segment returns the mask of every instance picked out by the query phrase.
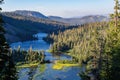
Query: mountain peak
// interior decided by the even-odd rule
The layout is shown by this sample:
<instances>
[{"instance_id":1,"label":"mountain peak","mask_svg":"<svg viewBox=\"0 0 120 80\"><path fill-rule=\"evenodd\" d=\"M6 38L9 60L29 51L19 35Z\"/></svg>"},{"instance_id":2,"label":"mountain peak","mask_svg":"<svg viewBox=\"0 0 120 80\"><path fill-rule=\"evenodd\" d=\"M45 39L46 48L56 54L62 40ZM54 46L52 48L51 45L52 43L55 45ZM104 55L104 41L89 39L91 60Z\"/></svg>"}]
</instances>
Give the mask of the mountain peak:
<instances>
[{"instance_id":1,"label":"mountain peak","mask_svg":"<svg viewBox=\"0 0 120 80\"><path fill-rule=\"evenodd\" d=\"M47 19L49 18L47 17L41 13L36 11L23 10L17 10L15 11L14 12L14 13L19 14L25 16L30 16L38 18Z\"/></svg>"}]
</instances>

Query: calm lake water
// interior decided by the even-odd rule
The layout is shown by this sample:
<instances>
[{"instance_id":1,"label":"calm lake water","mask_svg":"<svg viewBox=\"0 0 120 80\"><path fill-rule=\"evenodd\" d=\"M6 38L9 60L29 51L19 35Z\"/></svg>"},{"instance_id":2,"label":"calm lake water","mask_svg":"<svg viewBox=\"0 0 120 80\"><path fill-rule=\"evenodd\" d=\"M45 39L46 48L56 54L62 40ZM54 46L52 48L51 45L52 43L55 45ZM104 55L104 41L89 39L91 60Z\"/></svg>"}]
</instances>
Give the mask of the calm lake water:
<instances>
[{"instance_id":1,"label":"calm lake water","mask_svg":"<svg viewBox=\"0 0 120 80\"><path fill-rule=\"evenodd\" d=\"M56 70L52 69L52 67L54 64L55 63L52 63L48 64L40 64L38 67L34 68L22 68L18 70L18 74L19 80L81 80L81 79L78 74L82 71L84 70L84 68L76 67L65 67L61 70ZM11 48L13 49L17 49L20 45L22 51L23 50L29 50L29 49L31 46L33 50L45 50L46 59L45 57L45 59L48 60L49 60L53 61L58 59L59 60L71 59L71 57L66 55L54 56L50 53L48 52L46 52L46 50L48 50L50 46L50 44L46 43L43 39L43 37L45 37L48 35L45 33L39 33L35 35L32 36L39 38L38 39L38 40L29 41L23 42L19 42L11 44Z\"/></svg>"}]
</instances>

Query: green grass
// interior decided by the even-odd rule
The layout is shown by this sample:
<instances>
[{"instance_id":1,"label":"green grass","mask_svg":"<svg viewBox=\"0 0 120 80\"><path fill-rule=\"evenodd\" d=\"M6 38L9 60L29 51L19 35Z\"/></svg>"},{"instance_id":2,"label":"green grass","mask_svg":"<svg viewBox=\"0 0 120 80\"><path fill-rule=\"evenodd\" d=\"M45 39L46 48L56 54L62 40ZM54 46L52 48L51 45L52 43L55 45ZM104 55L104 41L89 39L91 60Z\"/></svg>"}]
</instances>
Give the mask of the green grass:
<instances>
[{"instance_id":1,"label":"green grass","mask_svg":"<svg viewBox=\"0 0 120 80\"><path fill-rule=\"evenodd\" d=\"M55 70L60 70L63 69L64 67L73 67L73 66L79 66L79 64L76 63L67 63L67 62L66 63L61 63L62 61L59 60L55 62L55 64L52 66L53 69L55 69ZM69 61L68 62L69 62Z\"/></svg>"},{"instance_id":2,"label":"green grass","mask_svg":"<svg viewBox=\"0 0 120 80\"><path fill-rule=\"evenodd\" d=\"M35 62L37 63L25 63L18 65L15 66L18 68L24 68L35 67L39 65L39 62Z\"/></svg>"},{"instance_id":3,"label":"green grass","mask_svg":"<svg viewBox=\"0 0 120 80\"><path fill-rule=\"evenodd\" d=\"M64 67L68 67L79 66L79 64L69 64L65 63L67 64L58 63L56 64L54 64L52 68L56 70L60 70L64 68Z\"/></svg>"}]
</instances>

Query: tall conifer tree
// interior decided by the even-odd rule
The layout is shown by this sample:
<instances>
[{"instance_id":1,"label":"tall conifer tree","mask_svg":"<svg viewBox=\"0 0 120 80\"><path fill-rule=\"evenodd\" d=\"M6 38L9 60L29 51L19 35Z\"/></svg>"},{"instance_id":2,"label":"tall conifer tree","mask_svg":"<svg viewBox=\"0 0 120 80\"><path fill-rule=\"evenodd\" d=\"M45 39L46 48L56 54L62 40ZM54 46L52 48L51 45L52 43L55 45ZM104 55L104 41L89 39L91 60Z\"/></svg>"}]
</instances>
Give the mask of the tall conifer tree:
<instances>
[{"instance_id":1,"label":"tall conifer tree","mask_svg":"<svg viewBox=\"0 0 120 80\"><path fill-rule=\"evenodd\" d=\"M12 80L16 80L17 79L15 75L16 73L15 65L14 64L12 60L10 55L9 46L6 41L5 36L4 38L5 31L3 27L3 24L2 15L0 14L0 80L9 80L7 79ZM0 0L0 4L4 3L3 2L3 0ZM1 12L2 8L0 8L0 12Z\"/></svg>"}]
</instances>

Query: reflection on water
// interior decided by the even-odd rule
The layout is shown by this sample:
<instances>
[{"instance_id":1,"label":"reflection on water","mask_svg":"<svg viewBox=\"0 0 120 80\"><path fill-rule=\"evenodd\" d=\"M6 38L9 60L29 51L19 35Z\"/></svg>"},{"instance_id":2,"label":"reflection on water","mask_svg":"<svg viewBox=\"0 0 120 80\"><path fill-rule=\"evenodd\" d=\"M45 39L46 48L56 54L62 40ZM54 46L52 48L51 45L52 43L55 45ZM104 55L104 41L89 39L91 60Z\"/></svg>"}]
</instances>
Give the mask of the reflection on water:
<instances>
[{"instance_id":1,"label":"reflection on water","mask_svg":"<svg viewBox=\"0 0 120 80\"><path fill-rule=\"evenodd\" d=\"M34 68L22 68L18 70L19 73L18 74L19 80L80 80L80 76L79 78L78 73L83 69L79 67L65 67L61 70L56 70L52 69L53 63L49 63L51 64L40 64L38 67ZM45 33L39 33L33 36L38 38L38 40L30 41L23 42L19 42L11 44L11 48L16 49L17 49L19 45L22 48L20 49L27 50L28 50L31 46L33 50L43 50L47 51L45 50L49 49L49 47L50 45L43 40L42 41L43 37L45 37L48 35ZM69 59L70 61L71 57L63 54L59 56L55 56L50 53L49 52L45 52L46 58L44 59L52 61L57 60L64 60Z\"/></svg>"},{"instance_id":2,"label":"reflection on water","mask_svg":"<svg viewBox=\"0 0 120 80\"><path fill-rule=\"evenodd\" d=\"M37 39L39 40L27 41L23 42L19 42L13 43L10 45L12 49L17 49L19 45L21 48L21 50L29 50L29 49L31 46L33 50L47 50L48 49L50 45L43 40L43 37L46 37L48 35L45 33L39 33L35 35L32 36L39 38Z\"/></svg>"}]
</instances>

